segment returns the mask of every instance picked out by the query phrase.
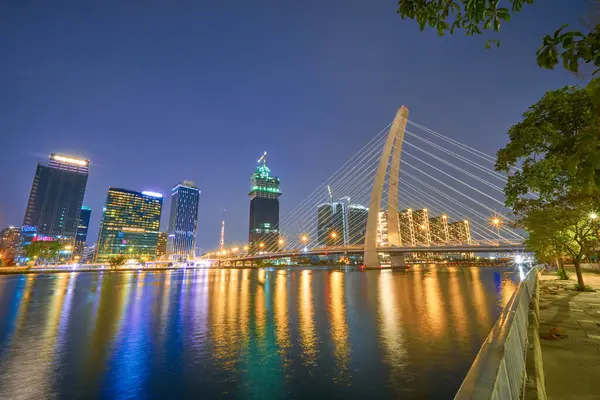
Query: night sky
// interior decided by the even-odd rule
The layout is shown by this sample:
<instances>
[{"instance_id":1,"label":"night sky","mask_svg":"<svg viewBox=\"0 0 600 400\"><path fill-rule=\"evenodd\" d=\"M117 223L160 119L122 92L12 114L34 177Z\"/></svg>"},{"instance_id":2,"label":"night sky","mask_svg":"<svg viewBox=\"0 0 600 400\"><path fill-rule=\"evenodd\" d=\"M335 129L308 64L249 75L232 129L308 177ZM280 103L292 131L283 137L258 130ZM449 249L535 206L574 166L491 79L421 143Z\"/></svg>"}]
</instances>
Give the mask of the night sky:
<instances>
[{"instance_id":1,"label":"night sky","mask_svg":"<svg viewBox=\"0 0 600 400\"><path fill-rule=\"evenodd\" d=\"M398 107L406 103L412 120L493 155L507 140L506 131L547 90L584 82L559 69L550 71L538 69L534 55L544 34L553 32L564 23L577 24L585 13L586 0L539 0L502 27L501 49L484 50L484 37L449 36L441 38L433 31L420 32L415 21L402 21L396 14L396 1L305 0L300 2L282 1L46 1L9 0L0 3L0 226L21 225L37 161L46 160L51 151L90 158L92 162L84 204L93 207L89 239L95 240L108 186L139 190L151 190L169 194L172 186L182 180L194 180L201 189L198 244L202 249L218 246L222 209L226 209L226 241L247 240L250 176L262 151L267 150L271 171L282 178L281 214L285 214L392 120ZM166 230L170 195L165 197L161 230Z\"/></svg>"}]
</instances>

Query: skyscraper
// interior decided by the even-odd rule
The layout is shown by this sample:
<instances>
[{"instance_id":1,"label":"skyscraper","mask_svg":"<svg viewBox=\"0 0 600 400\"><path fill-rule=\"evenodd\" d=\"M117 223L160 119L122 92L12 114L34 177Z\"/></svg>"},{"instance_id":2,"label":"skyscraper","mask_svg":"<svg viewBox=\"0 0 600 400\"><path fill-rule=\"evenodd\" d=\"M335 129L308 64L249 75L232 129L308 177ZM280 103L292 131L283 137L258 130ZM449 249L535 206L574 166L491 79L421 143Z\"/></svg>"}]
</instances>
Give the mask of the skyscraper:
<instances>
[{"instance_id":1,"label":"skyscraper","mask_svg":"<svg viewBox=\"0 0 600 400\"><path fill-rule=\"evenodd\" d=\"M159 232L157 242L156 260L164 260L167 256L167 250L168 236L167 232Z\"/></svg>"},{"instance_id":2,"label":"skyscraper","mask_svg":"<svg viewBox=\"0 0 600 400\"><path fill-rule=\"evenodd\" d=\"M449 241L448 218L445 214L439 216L430 218L430 226L431 238L434 243L446 243Z\"/></svg>"},{"instance_id":3,"label":"skyscraper","mask_svg":"<svg viewBox=\"0 0 600 400\"><path fill-rule=\"evenodd\" d=\"M347 211L348 229L348 236L347 245L353 245L364 244L368 214L368 208L357 204L350 204Z\"/></svg>"},{"instance_id":4,"label":"skyscraper","mask_svg":"<svg viewBox=\"0 0 600 400\"><path fill-rule=\"evenodd\" d=\"M162 206L162 194L148 191L140 192L110 187L108 193L103 211L96 252L96 262L106 262L111 258L119 255L144 261L155 259Z\"/></svg>"},{"instance_id":5,"label":"skyscraper","mask_svg":"<svg viewBox=\"0 0 600 400\"><path fill-rule=\"evenodd\" d=\"M431 242L431 238L429 222L429 214L428 209L425 208L413 211L413 222L414 226L413 229L415 236L416 244L423 246L429 246Z\"/></svg>"},{"instance_id":6,"label":"skyscraper","mask_svg":"<svg viewBox=\"0 0 600 400\"><path fill-rule=\"evenodd\" d=\"M399 212L399 230L400 234L401 242L403 246L416 246L416 235L414 230L414 226L413 209L407 209Z\"/></svg>"},{"instance_id":7,"label":"skyscraper","mask_svg":"<svg viewBox=\"0 0 600 400\"><path fill-rule=\"evenodd\" d=\"M23 225L31 231L34 226L37 235L69 241L74 241L79 224L79 218L88 176L89 160L75 158L57 154L52 154L48 163L38 163L25 214Z\"/></svg>"},{"instance_id":8,"label":"skyscraper","mask_svg":"<svg viewBox=\"0 0 600 400\"><path fill-rule=\"evenodd\" d=\"M279 234L279 197L281 193L279 189L280 181L279 177L272 176L270 170L267 166L266 151L263 156L258 160L258 165L255 172L251 177L250 204L249 239L250 252L275 250L278 246Z\"/></svg>"},{"instance_id":9,"label":"skyscraper","mask_svg":"<svg viewBox=\"0 0 600 400\"><path fill-rule=\"evenodd\" d=\"M83 255L83 251L85 247L86 243L88 230L91 214L91 207L83 206L80 211L80 215L78 228L76 234L74 251L73 255L81 258Z\"/></svg>"},{"instance_id":10,"label":"skyscraper","mask_svg":"<svg viewBox=\"0 0 600 400\"><path fill-rule=\"evenodd\" d=\"M459 221L448 224L449 235L450 237L450 242L456 243L471 244L471 236L469 224L470 223L466 220L462 221Z\"/></svg>"},{"instance_id":11,"label":"skyscraper","mask_svg":"<svg viewBox=\"0 0 600 400\"><path fill-rule=\"evenodd\" d=\"M185 181L173 187L172 194L168 234L168 239L167 252L170 259L182 261L194 257L197 232L198 209L200 190L194 186L194 182L189 181Z\"/></svg>"},{"instance_id":12,"label":"skyscraper","mask_svg":"<svg viewBox=\"0 0 600 400\"><path fill-rule=\"evenodd\" d=\"M317 205L318 240L319 246L341 246L344 244L344 240L346 228L345 221L345 204L341 202L333 202Z\"/></svg>"}]
</instances>

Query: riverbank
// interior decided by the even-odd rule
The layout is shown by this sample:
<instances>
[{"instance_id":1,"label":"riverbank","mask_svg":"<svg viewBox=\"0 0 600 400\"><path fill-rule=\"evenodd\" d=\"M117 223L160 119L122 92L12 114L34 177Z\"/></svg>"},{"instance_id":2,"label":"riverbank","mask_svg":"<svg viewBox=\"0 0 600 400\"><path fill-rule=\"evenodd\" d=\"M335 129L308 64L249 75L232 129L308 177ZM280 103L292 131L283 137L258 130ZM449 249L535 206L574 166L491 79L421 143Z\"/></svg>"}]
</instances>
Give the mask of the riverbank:
<instances>
[{"instance_id":1,"label":"riverbank","mask_svg":"<svg viewBox=\"0 0 600 400\"><path fill-rule=\"evenodd\" d=\"M597 292L579 292L572 289L576 283L574 271L570 271L571 280L558 280L555 273L547 273L540 277L539 322L539 332L541 340L541 351L547 399L599 399L600 388L600 275L589 272L584 273L585 284L591 286ZM538 398L528 396L525 398Z\"/></svg>"}]
</instances>

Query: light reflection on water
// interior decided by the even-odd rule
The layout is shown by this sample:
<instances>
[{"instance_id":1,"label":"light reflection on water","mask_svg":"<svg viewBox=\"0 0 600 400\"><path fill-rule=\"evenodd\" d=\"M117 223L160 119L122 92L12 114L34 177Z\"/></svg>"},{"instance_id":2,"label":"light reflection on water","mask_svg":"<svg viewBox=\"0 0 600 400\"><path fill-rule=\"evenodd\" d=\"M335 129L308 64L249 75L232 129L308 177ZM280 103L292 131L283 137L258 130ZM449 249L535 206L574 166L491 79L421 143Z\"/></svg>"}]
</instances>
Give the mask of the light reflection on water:
<instances>
[{"instance_id":1,"label":"light reflection on water","mask_svg":"<svg viewBox=\"0 0 600 400\"><path fill-rule=\"evenodd\" d=\"M486 335L516 287L512 278L501 269L422 266L406 271L345 272L319 269L219 270L199 270L152 272L69 273L49 275L0 275L0 398L58 398L304 398L312 396L335 398L433 397L449 398L455 393Z\"/></svg>"}]
</instances>

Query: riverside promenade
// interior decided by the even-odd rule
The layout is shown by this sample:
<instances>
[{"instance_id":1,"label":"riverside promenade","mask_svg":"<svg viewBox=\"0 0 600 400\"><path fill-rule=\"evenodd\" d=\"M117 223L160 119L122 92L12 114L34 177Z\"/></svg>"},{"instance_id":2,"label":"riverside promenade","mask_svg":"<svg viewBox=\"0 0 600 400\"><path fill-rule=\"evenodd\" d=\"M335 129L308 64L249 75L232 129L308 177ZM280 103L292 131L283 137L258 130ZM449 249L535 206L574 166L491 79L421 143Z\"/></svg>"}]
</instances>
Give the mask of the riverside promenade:
<instances>
[{"instance_id":1,"label":"riverside promenade","mask_svg":"<svg viewBox=\"0 0 600 400\"><path fill-rule=\"evenodd\" d=\"M555 273L547 273L541 276L540 287L539 320L539 330L547 399L576 399L580 400L593 399L600 399L600 274L592 273L584 273L584 283L597 290L594 292L580 292L573 290L576 277L574 271L570 271L570 280L558 280ZM533 391L527 390L526 398L531 399L538 397Z\"/></svg>"}]
</instances>

